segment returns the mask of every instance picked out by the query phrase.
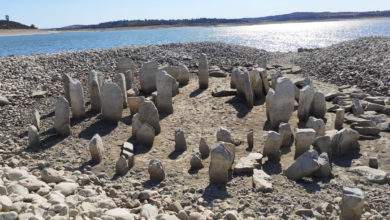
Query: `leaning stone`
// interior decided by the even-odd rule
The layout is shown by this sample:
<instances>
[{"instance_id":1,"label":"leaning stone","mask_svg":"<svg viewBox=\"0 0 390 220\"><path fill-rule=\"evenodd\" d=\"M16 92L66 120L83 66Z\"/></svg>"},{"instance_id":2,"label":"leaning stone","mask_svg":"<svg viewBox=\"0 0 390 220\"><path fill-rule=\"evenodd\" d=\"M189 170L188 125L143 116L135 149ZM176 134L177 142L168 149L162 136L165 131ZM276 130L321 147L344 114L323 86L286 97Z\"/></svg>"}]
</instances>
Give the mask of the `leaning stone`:
<instances>
[{"instance_id":1,"label":"leaning stone","mask_svg":"<svg viewBox=\"0 0 390 220\"><path fill-rule=\"evenodd\" d=\"M78 118L83 117L85 114L85 110L84 95L82 86L79 80L72 79L69 84L69 91L71 103L71 108L73 117Z\"/></svg>"},{"instance_id":2,"label":"leaning stone","mask_svg":"<svg viewBox=\"0 0 390 220\"><path fill-rule=\"evenodd\" d=\"M327 153L330 157L332 152L331 145L331 137L328 135L324 135L326 136L317 137L313 144L313 146L316 151L320 153Z\"/></svg>"},{"instance_id":3,"label":"leaning stone","mask_svg":"<svg viewBox=\"0 0 390 220\"><path fill-rule=\"evenodd\" d=\"M32 148L36 148L40 146L40 140L38 131L36 127L32 125L31 124L28 128L28 146Z\"/></svg>"},{"instance_id":4,"label":"leaning stone","mask_svg":"<svg viewBox=\"0 0 390 220\"><path fill-rule=\"evenodd\" d=\"M137 132L137 140L140 144L146 148L149 148L153 146L155 135L155 129L150 125L146 123L143 123Z\"/></svg>"},{"instance_id":5,"label":"leaning stone","mask_svg":"<svg viewBox=\"0 0 390 220\"><path fill-rule=\"evenodd\" d=\"M294 90L295 85L287 78L282 77L277 80L277 84L274 90L270 89L266 97L266 106L267 118L269 122L272 129L277 129L280 123L288 123L289 120L294 110L295 95Z\"/></svg>"},{"instance_id":6,"label":"leaning stone","mask_svg":"<svg viewBox=\"0 0 390 220\"><path fill-rule=\"evenodd\" d=\"M159 134L161 130L158 111L156 107L153 103L152 101L141 99L140 102L139 110L138 112L140 121L143 123L147 123L153 127L157 135L158 134Z\"/></svg>"},{"instance_id":7,"label":"leaning stone","mask_svg":"<svg viewBox=\"0 0 390 220\"><path fill-rule=\"evenodd\" d=\"M298 117L301 122L306 122L310 115L310 112L312 104L314 97L315 92L311 85L308 85L306 86L300 90L299 101L298 113Z\"/></svg>"},{"instance_id":8,"label":"leaning stone","mask_svg":"<svg viewBox=\"0 0 390 220\"><path fill-rule=\"evenodd\" d=\"M311 129L297 129L295 135L295 148L296 146L295 154L294 158L296 159L297 158L304 153L309 150L311 145L314 143L316 134L315 130Z\"/></svg>"},{"instance_id":9,"label":"leaning stone","mask_svg":"<svg viewBox=\"0 0 390 220\"><path fill-rule=\"evenodd\" d=\"M340 214L340 219L345 220L356 219L360 219L362 214L363 214L364 209L365 197L364 193L361 189L357 188L345 187L343 189L343 194L340 206L341 213Z\"/></svg>"},{"instance_id":10,"label":"leaning stone","mask_svg":"<svg viewBox=\"0 0 390 220\"><path fill-rule=\"evenodd\" d=\"M175 78L176 81L179 82L180 86L187 85L189 81L190 73L187 67L183 64L179 64L178 66L171 66L165 67L161 70L167 71L166 72L174 78Z\"/></svg>"},{"instance_id":11,"label":"leaning stone","mask_svg":"<svg viewBox=\"0 0 390 220\"><path fill-rule=\"evenodd\" d=\"M318 159L318 153L314 150L308 150L298 157L288 168L285 172L285 175L290 179L294 180L298 180L304 177L312 175L315 171L319 169L320 166L317 161Z\"/></svg>"},{"instance_id":12,"label":"leaning stone","mask_svg":"<svg viewBox=\"0 0 390 220\"><path fill-rule=\"evenodd\" d=\"M172 89L172 84L176 82L175 79L164 71L162 71L158 73L156 82L157 92L156 105L159 112L168 114L172 114L173 112Z\"/></svg>"},{"instance_id":13,"label":"leaning stone","mask_svg":"<svg viewBox=\"0 0 390 220\"><path fill-rule=\"evenodd\" d=\"M389 183L390 181L390 180L387 173L386 172L382 170L376 169L366 166L356 166L358 167L353 167L348 170L350 172L355 173L359 175L364 177L367 181L374 183L382 184Z\"/></svg>"},{"instance_id":14,"label":"leaning stone","mask_svg":"<svg viewBox=\"0 0 390 220\"><path fill-rule=\"evenodd\" d=\"M105 82L103 85L102 90L102 94L101 98L102 104L102 115L104 120L115 122L119 121L122 117L123 107L123 94L120 88L116 83L110 82Z\"/></svg>"},{"instance_id":15,"label":"leaning stone","mask_svg":"<svg viewBox=\"0 0 390 220\"><path fill-rule=\"evenodd\" d=\"M332 145L331 143L332 149L332 155L337 156L341 156L357 148L358 146L358 142L359 136L358 132L348 128L346 128L336 132L332 139Z\"/></svg>"},{"instance_id":16,"label":"leaning stone","mask_svg":"<svg viewBox=\"0 0 390 220\"><path fill-rule=\"evenodd\" d=\"M325 118L326 110L326 102L324 94L320 92L315 92L312 103L311 110L311 115L315 116L317 118Z\"/></svg>"},{"instance_id":17,"label":"leaning stone","mask_svg":"<svg viewBox=\"0 0 390 220\"><path fill-rule=\"evenodd\" d=\"M91 110L95 112L100 112L101 110L101 94L99 80L98 76L98 72L94 71L91 71L89 74L89 78L88 87L90 96Z\"/></svg>"},{"instance_id":18,"label":"leaning stone","mask_svg":"<svg viewBox=\"0 0 390 220\"><path fill-rule=\"evenodd\" d=\"M164 168L162 162L156 159L152 159L149 163L148 170L148 172L150 176L150 180L154 182L160 182L164 180L165 178L165 173Z\"/></svg>"},{"instance_id":19,"label":"leaning stone","mask_svg":"<svg viewBox=\"0 0 390 220\"><path fill-rule=\"evenodd\" d=\"M191 170L198 170L202 168L203 168L202 159L201 154L198 152L194 153L193 153L191 157L190 162Z\"/></svg>"},{"instance_id":20,"label":"leaning stone","mask_svg":"<svg viewBox=\"0 0 390 220\"><path fill-rule=\"evenodd\" d=\"M282 145L282 136L278 133L274 131L268 131L267 134L266 139L264 144L263 153L264 156L268 157L269 160L279 160L281 152L280 153L280 148Z\"/></svg>"},{"instance_id":21,"label":"leaning stone","mask_svg":"<svg viewBox=\"0 0 390 220\"><path fill-rule=\"evenodd\" d=\"M263 155L259 153L250 153L249 155L244 157L240 158L234 167L234 174L239 175L252 174L255 167L257 165L260 163L263 157Z\"/></svg>"},{"instance_id":22,"label":"leaning stone","mask_svg":"<svg viewBox=\"0 0 390 220\"><path fill-rule=\"evenodd\" d=\"M184 132L182 129L176 129L175 132L175 151L178 152L182 152L187 150L187 145Z\"/></svg>"},{"instance_id":23,"label":"leaning stone","mask_svg":"<svg viewBox=\"0 0 390 220\"><path fill-rule=\"evenodd\" d=\"M96 163L100 163L102 161L103 155L102 157L103 151L103 143L101 138L99 134L95 134L90 141L89 146L89 148L92 160L93 161Z\"/></svg>"},{"instance_id":24,"label":"leaning stone","mask_svg":"<svg viewBox=\"0 0 390 220\"><path fill-rule=\"evenodd\" d=\"M233 150L231 149L235 147L231 144L222 142L220 142L215 145L211 151L211 157L209 169L209 174L210 182L214 184L221 184L223 185L227 183L229 178L229 174L232 168L232 166L234 162L235 154Z\"/></svg>"},{"instance_id":25,"label":"leaning stone","mask_svg":"<svg viewBox=\"0 0 390 220\"><path fill-rule=\"evenodd\" d=\"M254 169L253 172L252 180L253 186L256 190L263 192L270 192L273 190L273 186L271 182L270 183L271 177L262 170Z\"/></svg>"},{"instance_id":26,"label":"leaning stone","mask_svg":"<svg viewBox=\"0 0 390 220\"><path fill-rule=\"evenodd\" d=\"M62 76L62 80L64 91L64 96L67 100L70 104L71 103L70 94L69 87L70 81L73 79L67 74L63 74Z\"/></svg>"},{"instance_id":27,"label":"leaning stone","mask_svg":"<svg viewBox=\"0 0 390 220\"><path fill-rule=\"evenodd\" d=\"M199 73L198 71L199 87L201 89L207 89L209 85L209 68L206 54L202 54L200 55L199 64Z\"/></svg>"},{"instance_id":28,"label":"leaning stone","mask_svg":"<svg viewBox=\"0 0 390 220\"><path fill-rule=\"evenodd\" d=\"M127 175L126 174L129 170L128 160L125 156L121 155L116 163L116 174L120 175L121 176Z\"/></svg>"},{"instance_id":29,"label":"leaning stone","mask_svg":"<svg viewBox=\"0 0 390 220\"><path fill-rule=\"evenodd\" d=\"M321 178L327 178L331 177L332 173L331 172L331 166L328 155L329 154L325 153L326 152L320 154L317 161L319 165L319 168L316 172L315 170L314 176Z\"/></svg>"},{"instance_id":30,"label":"leaning stone","mask_svg":"<svg viewBox=\"0 0 390 220\"><path fill-rule=\"evenodd\" d=\"M360 115L364 114L364 110L361 102L359 99L354 99L352 103L352 105L351 109L352 113L356 116L360 116Z\"/></svg>"},{"instance_id":31,"label":"leaning stone","mask_svg":"<svg viewBox=\"0 0 390 220\"><path fill-rule=\"evenodd\" d=\"M282 139L282 146L280 147L284 147L288 148L291 147L294 141L294 136L291 127L289 123L281 123L278 130L280 135L281 135Z\"/></svg>"},{"instance_id":32,"label":"leaning stone","mask_svg":"<svg viewBox=\"0 0 390 220\"><path fill-rule=\"evenodd\" d=\"M126 79L124 74L122 73L119 73L115 74L115 83L117 84L121 91L122 95L121 95L123 102L123 108L126 108L127 106L127 96L126 83Z\"/></svg>"},{"instance_id":33,"label":"leaning stone","mask_svg":"<svg viewBox=\"0 0 390 220\"><path fill-rule=\"evenodd\" d=\"M216 137L218 142L221 141L221 142L234 143L230 130L227 129L222 127L219 127L219 128L216 133Z\"/></svg>"},{"instance_id":34,"label":"leaning stone","mask_svg":"<svg viewBox=\"0 0 390 220\"><path fill-rule=\"evenodd\" d=\"M70 126L70 107L69 103L65 98L61 96L62 97L57 98L55 110L55 112L54 127L57 133L62 136L67 136L71 133Z\"/></svg>"},{"instance_id":35,"label":"leaning stone","mask_svg":"<svg viewBox=\"0 0 390 220\"><path fill-rule=\"evenodd\" d=\"M324 121L322 119L318 119L312 116L311 115L306 123L306 127L314 129L316 133L316 137L322 136L326 134L325 133L326 130Z\"/></svg>"},{"instance_id":36,"label":"leaning stone","mask_svg":"<svg viewBox=\"0 0 390 220\"><path fill-rule=\"evenodd\" d=\"M210 153L210 148L207 143L205 138L201 137L199 144L199 151L200 153L202 158L204 159L208 157Z\"/></svg>"},{"instance_id":37,"label":"leaning stone","mask_svg":"<svg viewBox=\"0 0 390 220\"><path fill-rule=\"evenodd\" d=\"M343 125L344 121L345 110L342 108L340 108L336 110L335 124L334 126L336 130L340 130L343 129Z\"/></svg>"},{"instance_id":38,"label":"leaning stone","mask_svg":"<svg viewBox=\"0 0 390 220\"><path fill-rule=\"evenodd\" d=\"M150 61L152 62L147 62L142 65L139 76L140 81L141 91L145 93L145 94L149 94L155 91L156 89L156 77L159 71L158 68L158 63L154 61Z\"/></svg>"},{"instance_id":39,"label":"leaning stone","mask_svg":"<svg viewBox=\"0 0 390 220\"><path fill-rule=\"evenodd\" d=\"M254 145L254 138L253 131L252 129L247 133L247 137L248 149L253 149Z\"/></svg>"},{"instance_id":40,"label":"leaning stone","mask_svg":"<svg viewBox=\"0 0 390 220\"><path fill-rule=\"evenodd\" d=\"M39 131L41 127L40 115L38 110L34 109L32 113L31 120L32 125L34 125Z\"/></svg>"},{"instance_id":41,"label":"leaning stone","mask_svg":"<svg viewBox=\"0 0 390 220\"><path fill-rule=\"evenodd\" d=\"M140 98L138 97L128 97L127 99L128 107L132 115L136 114L137 113L138 113L140 102Z\"/></svg>"}]
</instances>

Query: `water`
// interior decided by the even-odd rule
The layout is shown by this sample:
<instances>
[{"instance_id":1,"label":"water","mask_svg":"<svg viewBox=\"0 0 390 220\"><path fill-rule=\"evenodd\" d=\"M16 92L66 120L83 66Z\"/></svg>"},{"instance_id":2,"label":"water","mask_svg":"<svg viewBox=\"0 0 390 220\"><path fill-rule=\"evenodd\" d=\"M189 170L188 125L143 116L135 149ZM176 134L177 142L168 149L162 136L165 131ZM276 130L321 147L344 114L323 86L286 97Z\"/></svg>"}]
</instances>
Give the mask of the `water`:
<instances>
[{"instance_id":1,"label":"water","mask_svg":"<svg viewBox=\"0 0 390 220\"><path fill-rule=\"evenodd\" d=\"M301 47L311 48L316 47L322 47L347 40L370 36L390 36L390 18L377 18L373 19L346 20L338 21L308 22L270 24L241 26L219 27L188 27L145 29L128 30L77 32L67 32L37 35L13 36L0 36L0 56L17 55L27 55L39 53L55 53L65 51L73 51L89 49L108 48L133 45L142 45L187 42L214 41L236 44L254 47L271 51L294 51Z\"/></svg>"}]
</instances>

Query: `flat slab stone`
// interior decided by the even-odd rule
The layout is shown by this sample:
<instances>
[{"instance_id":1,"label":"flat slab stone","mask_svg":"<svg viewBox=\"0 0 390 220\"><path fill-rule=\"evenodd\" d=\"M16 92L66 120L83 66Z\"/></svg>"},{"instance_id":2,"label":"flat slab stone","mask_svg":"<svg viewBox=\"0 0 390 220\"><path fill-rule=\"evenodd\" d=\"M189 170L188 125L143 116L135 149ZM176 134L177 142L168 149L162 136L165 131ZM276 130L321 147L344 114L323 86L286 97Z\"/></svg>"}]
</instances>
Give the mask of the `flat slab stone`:
<instances>
[{"instance_id":1,"label":"flat slab stone","mask_svg":"<svg viewBox=\"0 0 390 220\"><path fill-rule=\"evenodd\" d=\"M253 172L252 180L253 186L255 189L263 192L269 192L273 190L273 186L271 182L270 183L271 177L262 170L254 169Z\"/></svg>"},{"instance_id":2,"label":"flat slab stone","mask_svg":"<svg viewBox=\"0 0 390 220\"><path fill-rule=\"evenodd\" d=\"M234 174L239 175L248 174L252 174L256 164L262 160L263 156L261 153L250 153L248 156L240 158L236 164L234 168Z\"/></svg>"},{"instance_id":3,"label":"flat slab stone","mask_svg":"<svg viewBox=\"0 0 390 220\"><path fill-rule=\"evenodd\" d=\"M369 182L378 183L382 184L390 182L390 180L386 172L382 170L376 169L366 166L356 166L358 167L353 167L348 170L350 172L355 173L366 178Z\"/></svg>"}]
</instances>

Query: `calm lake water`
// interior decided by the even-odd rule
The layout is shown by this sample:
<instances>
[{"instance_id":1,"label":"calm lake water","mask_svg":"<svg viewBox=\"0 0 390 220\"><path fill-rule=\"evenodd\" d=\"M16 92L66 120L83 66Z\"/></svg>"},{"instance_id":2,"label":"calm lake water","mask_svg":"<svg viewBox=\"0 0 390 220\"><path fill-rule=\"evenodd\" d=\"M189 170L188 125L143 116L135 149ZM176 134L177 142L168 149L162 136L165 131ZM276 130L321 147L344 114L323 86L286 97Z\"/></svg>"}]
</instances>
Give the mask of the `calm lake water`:
<instances>
[{"instance_id":1,"label":"calm lake water","mask_svg":"<svg viewBox=\"0 0 390 220\"><path fill-rule=\"evenodd\" d=\"M122 46L158 44L185 42L216 41L242 45L254 47L271 51L294 51L301 47L311 48L314 47L322 47L343 41L368 36L390 36L390 18L380 18L376 19L368 19L333 21L288 23L270 24L243 26L219 27L190 27L168 28L125 30L85 32L67 32L37 35L15 36L0 36L0 56L17 55L27 55L39 53L53 53L65 51L118 47Z\"/></svg>"}]
</instances>

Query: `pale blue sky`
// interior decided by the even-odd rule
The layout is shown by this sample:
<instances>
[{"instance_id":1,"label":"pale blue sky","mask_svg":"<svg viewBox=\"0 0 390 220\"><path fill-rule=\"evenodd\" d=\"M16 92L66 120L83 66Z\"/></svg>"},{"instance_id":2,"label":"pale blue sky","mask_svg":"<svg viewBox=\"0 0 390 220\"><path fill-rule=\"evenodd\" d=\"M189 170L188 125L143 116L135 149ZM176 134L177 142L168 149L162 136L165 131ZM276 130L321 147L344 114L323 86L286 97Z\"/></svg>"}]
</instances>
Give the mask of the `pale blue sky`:
<instances>
[{"instance_id":1,"label":"pale blue sky","mask_svg":"<svg viewBox=\"0 0 390 220\"><path fill-rule=\"evenodd\" d=\"M34 24L41 28L60 27L75 24L93 24L101 22L125 19L171 19L207 17L212 18L226 18L257 17L294 12L311 11L358 11L381 10L390 10L390 0L158 0L157 0L0 0L0 15L2 20L7 13L13 20L28 24Z\"/></svg>"}]
</instances>

